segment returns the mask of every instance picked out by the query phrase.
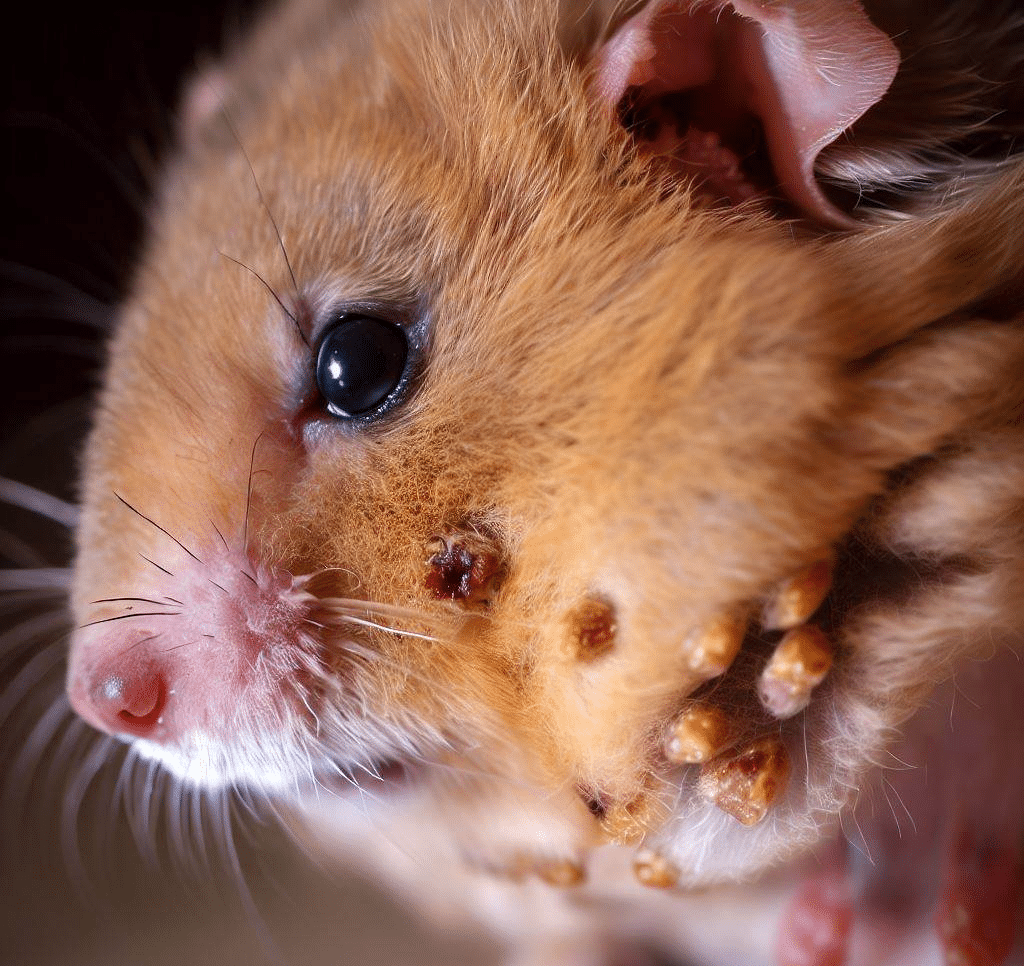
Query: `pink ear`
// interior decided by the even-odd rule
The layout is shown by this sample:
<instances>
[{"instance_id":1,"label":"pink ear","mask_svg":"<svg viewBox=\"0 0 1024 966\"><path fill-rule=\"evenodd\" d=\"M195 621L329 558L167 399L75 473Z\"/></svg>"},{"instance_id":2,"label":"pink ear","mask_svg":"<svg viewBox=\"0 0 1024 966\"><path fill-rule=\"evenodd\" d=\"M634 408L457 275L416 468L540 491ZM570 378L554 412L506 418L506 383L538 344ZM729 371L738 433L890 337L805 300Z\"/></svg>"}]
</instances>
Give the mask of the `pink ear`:
<instances>
[{"instance_id":1,"label":"pink ear","mask_svg":"<svg viewBox=\"0 0 1024 966\"><path fill-rule=\"evenodd\" d=\"M199 73L188 80L183 91L178 121L179 135L186 142L196 139L211 118L219 115L227 98L228 84L226 71L219 66L209 65L200 69Z\"/></svg>"},{"instance_id":2,"label":"pink ear","mask_svg":"<svg viewBox=\"0 0 1024 966\"><path fill-rule=\"evenodd\" d=\"M812 173L816 156L885 94L899 66L899 54L890 39L870 22L858 0L721 0L711 3L690 0L653 0L618 28L597 53L597 68L592 87L596 99L614 110L630 88L647 104L667 95L688 94L699 97L702 136L718 111L723 131L741 112L759 118L779 185L794 205L824 223L840 226L852 223L825 198ZM694 168L692 146L684 151L687 168Z\"/></svg>"}]
</instances>

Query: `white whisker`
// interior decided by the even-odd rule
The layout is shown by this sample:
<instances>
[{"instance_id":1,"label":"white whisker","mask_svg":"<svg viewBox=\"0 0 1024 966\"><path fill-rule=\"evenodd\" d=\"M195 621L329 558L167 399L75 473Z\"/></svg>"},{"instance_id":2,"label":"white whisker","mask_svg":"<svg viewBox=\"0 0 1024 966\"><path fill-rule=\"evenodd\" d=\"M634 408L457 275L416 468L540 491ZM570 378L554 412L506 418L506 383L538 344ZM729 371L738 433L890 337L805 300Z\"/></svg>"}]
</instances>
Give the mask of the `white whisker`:
<instances>
[{"instance_id":1,"label":"white whisker","mask_svg":"<svg viewBox=\"0 0 1024 966\"><path fill-rule=\"evenodd\" d=\"M77 507L32 486L4 477L0 477L0 502L19 507L49 519L70 529L77 525L78 515Z\"/></svg>"},{"instance_id":2,"label":"white whisker","mask_svg":"<svg viewBox=\"0 0 1024 966\"><path fill-rule=\"evenodd\" d=\"M62 641L58 640L43 648L20 669L0 697L0 727L6 723L14 709L39 687L44 679L59 667L66 660Z\"/></svg>"},{"instance_id":3,"label":"white whisker","mask_svg":"<svg viewBox=\"0 0 1024 966\"><path fill-rule=\"evenodd\" d=\"M363 618L359 618L349 615L338 615L337 624L351 624L369 627L402 636L434 642L440 642L441 639L436 636L400 629Z\"/></svg>"},{"instance_id":4,"label":"white whisker","mask_svg":"<svg viewBox=\"0 0 1024 966\"><path fill-rule=\"evenodd\" d=\"M72 878L83 892L88 891L88 875L81 851L78 833L78 816L89 788L100 770L108 766L113 748L118 742L111 736L98 736L89 752L81 762L77 771L69 783L63 804L60 828L60 838L66 865Z\"/></svg>"}]
</instances>

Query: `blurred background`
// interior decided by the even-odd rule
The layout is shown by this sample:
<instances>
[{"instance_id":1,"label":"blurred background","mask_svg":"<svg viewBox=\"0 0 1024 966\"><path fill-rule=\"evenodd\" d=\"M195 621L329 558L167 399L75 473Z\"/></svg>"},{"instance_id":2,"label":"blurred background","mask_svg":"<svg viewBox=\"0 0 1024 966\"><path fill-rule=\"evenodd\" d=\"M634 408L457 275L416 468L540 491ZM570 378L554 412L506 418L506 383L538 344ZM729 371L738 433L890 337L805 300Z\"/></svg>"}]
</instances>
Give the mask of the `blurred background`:
<instances>
[{"instance_id":1,"label":"blurred background","mask_svg":"<svg viewBox=\"0 0 1024 966\"><path fill-rule=\"evenodd\" d=\"M116 789L118 756L92 774L89 737L70 728L61 695L65 622L60 595L31 588L0 594L0 962L4 966L181 965L329 964L482 966L492 960L489 948L470 939L434 934L371 884L343 871L317 869L273 823L244 820L237 829L238 870L206 842L193 841L191 868L177 857L163 814L134 837ZM233 0L227 3L182 2L161 9L123 3L22 5L23 26L2 31L0 307L0 475L73 503L75 467L101 365L103 332L127 280L140 239L149 181L168 145L174 106L182 78L251 20L254 4ZM70 550L67 528L8 504L0 506L0 567L37 569L67 566Z\"/></svg>"}]
</instances>

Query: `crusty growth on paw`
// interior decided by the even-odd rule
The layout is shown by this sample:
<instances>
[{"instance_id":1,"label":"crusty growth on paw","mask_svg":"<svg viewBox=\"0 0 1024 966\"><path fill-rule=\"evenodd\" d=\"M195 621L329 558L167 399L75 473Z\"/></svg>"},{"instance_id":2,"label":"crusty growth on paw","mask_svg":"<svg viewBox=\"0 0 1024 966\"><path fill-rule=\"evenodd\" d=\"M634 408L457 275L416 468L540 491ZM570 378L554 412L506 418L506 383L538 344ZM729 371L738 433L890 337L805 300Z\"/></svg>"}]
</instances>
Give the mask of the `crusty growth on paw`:
<instances>
[{"instance_id":1,"label":"crusty growth on paw","mask_svg":"<svg viewBox=\"0 0 1024 966\"><path fill-rule=\"evenodd\" d=\"M709 679L720 675L727 671L741 648L746 631L746 622L735 617L725 616L714 621L689 636L685 644L688 668L703 679Z\"/></svg>"},{"instance_id":2,"label":"crusty growth on paw","mask_svg":"<svg viewBox=\"0 0 1024 966\"><path fill-rule=\"evenodd\" d=\"M675 764L701 764L710 760L732 744L737 736L737 728L726 713L720 708L705 702L694 702L682 711L669 725L664 736L663 751L667 760Z\"/></svg>"},{"instance_id":3,"label":"crusty growth on paw","mask_svg":"<svg viewBox=\"0 0 1024 966\"><path fill-rule=\"evenodd\" d=\"M782 583L776 590L763 609L762 624L766 630L788 630L794 628L808 620L823 602L832 585L834 560L830 555L817 561L805 569Z\"/></svg>"},{"instance_id":4,"label":"crusty growth on paw","mask_svg":"<svg viewBox=\"0 0 1024 966\"><path fill-rule=\"evenodd\" d=\"M747 826L756 825L766 817L770 808L785 791L790 772L789 754L778 737L766 736L724 754L703 766L697 785L703 797Z\"/></svg>"},{"instance_id":5,"label":"crusty growth on paw","mask_svg":"<svg viewBox=\"0 0 1024 966\"><path fill-rule=\"evenodd\" d=\"M806 625L790 631L782 638L768 662L759 680L758 691L762 705L776 717L784 719L793 716L809 703L813 690L827 675L833 663L833 648L825 633L815 625Z\"/></svg>"},{"instance_id":6,"label":"crusty growth on paw","mask_svg":"<svg viewBox=\"0 0 1024 966\"><path fill-rule=\"evenodd\" d=\"M633 871L638 881L643 885L655 888L671 888L678 883L680 873L678 868L661 854L650 849L641 849L636 854L633 864Z\"/></svg>"},{"instance_id":7,"label":"crusty growth on paw","mask_svg":"<svg viewBox=\"0 0 1024 966\"><path fill-rule=\"evenodd\" d=\"M608 808L601 820L602 829L609 840L618 845L636 845L643 841L648 834L658 830L669 817L669 808L649 787L627 801L614 804Z\"/></svg>"},{"instance_id":8,"label":"crusty growth on paw","mask_svg":"<svg viewBox=\"0 0 1024 966\"><path fill-rule=\"evenodd\" d=\"M552 859L538 862L535 867L535 872L538 878L550 885L561 888L568 888L578 886L584 883L586 879L586 872L584 866L579 862L568 859Z\"/></svg>"}]
</instances>

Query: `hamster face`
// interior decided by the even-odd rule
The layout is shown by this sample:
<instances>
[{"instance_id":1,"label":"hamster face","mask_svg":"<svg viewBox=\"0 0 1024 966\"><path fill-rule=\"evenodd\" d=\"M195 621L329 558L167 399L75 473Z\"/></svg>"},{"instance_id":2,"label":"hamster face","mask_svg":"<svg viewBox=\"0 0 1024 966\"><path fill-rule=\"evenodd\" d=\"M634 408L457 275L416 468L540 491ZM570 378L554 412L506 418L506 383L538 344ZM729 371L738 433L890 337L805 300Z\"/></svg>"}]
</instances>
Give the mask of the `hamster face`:
<instances>
[{"instance_id":1,"label":"hamster face","mask_svg":"<svg viewBox=\"0 0 1024 966\"><path fill-rule=\"evenodd\" d=\"M197 84L179 152L167 169L131 294L122 309L83 474L69 690L79 714L189 781L290 795L314 783L376 782L382 798L409 788L433 801L458 854L487 869L528 861L573 878L600 843L644 844L671 883L704 884L749 876L809 848L830 829L900 725L953 663L979 651L973 627L1013 640L1011 547L979 536L1017 495L1002 476L962 513L934 495L988 464L984 453L1024 453L1004 416L1021 404L1024 337L1015 325L952 315L1010 283L1020 251L1021 174L1011 170L974 205L935 219L927 237L896 224L828 242L752 209L718 209L649 157L593 95L594 63L568 54L553 12L403 2L381 12L287 9L252 35L245 53ZM894 567L883 589L861 578L863 546ZM981 263L958 256L1002 227L1005 253ZM979 551L987 566L948 567Z\"/></svg>"}]
</instances>

